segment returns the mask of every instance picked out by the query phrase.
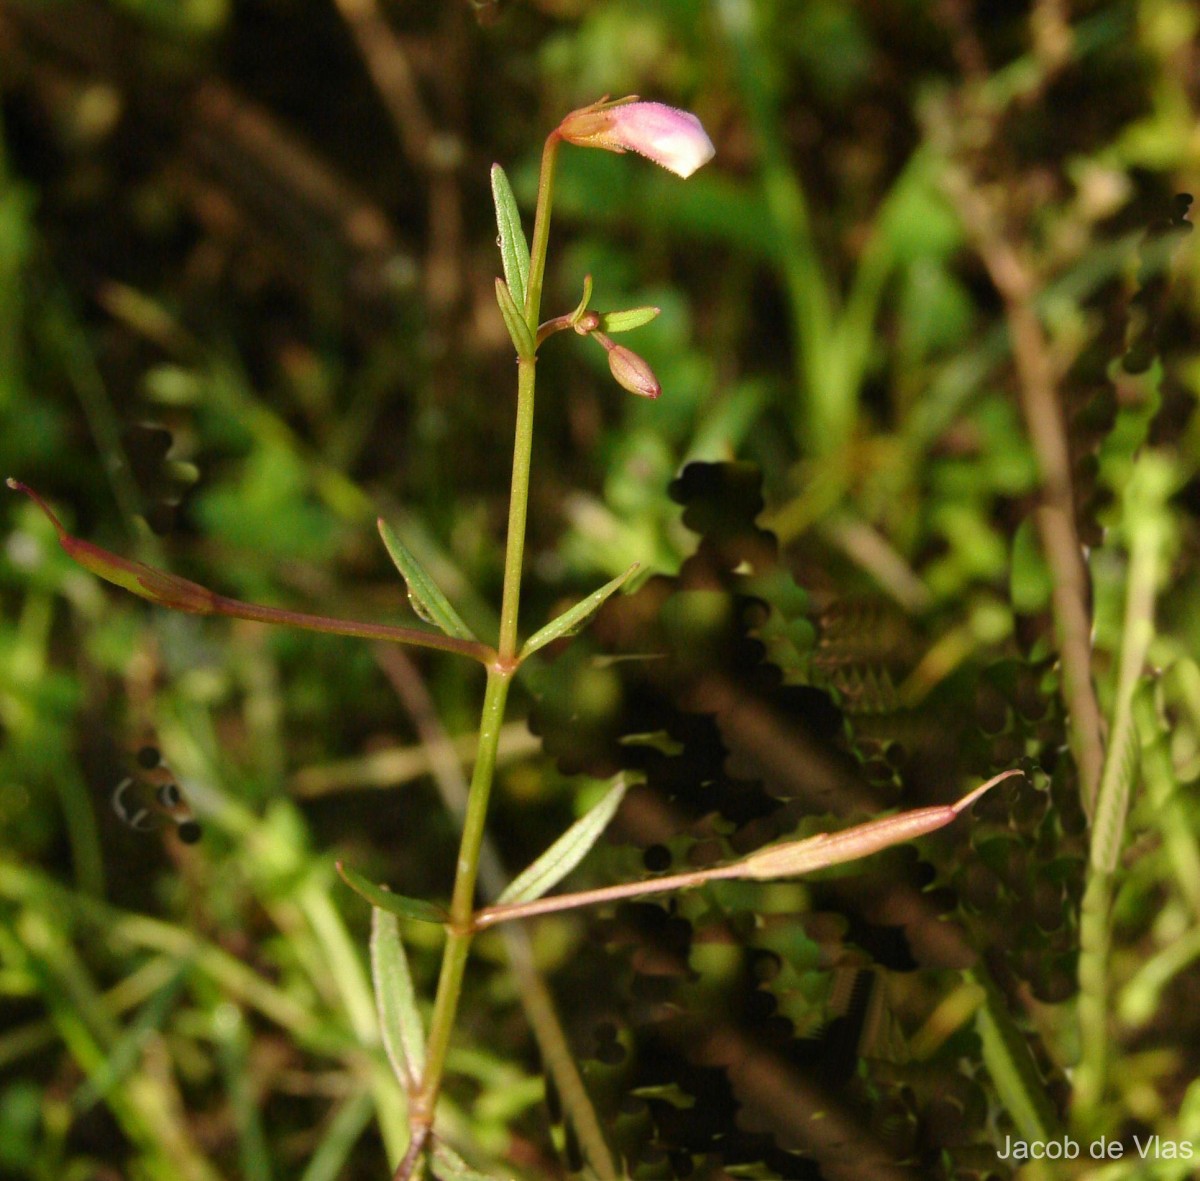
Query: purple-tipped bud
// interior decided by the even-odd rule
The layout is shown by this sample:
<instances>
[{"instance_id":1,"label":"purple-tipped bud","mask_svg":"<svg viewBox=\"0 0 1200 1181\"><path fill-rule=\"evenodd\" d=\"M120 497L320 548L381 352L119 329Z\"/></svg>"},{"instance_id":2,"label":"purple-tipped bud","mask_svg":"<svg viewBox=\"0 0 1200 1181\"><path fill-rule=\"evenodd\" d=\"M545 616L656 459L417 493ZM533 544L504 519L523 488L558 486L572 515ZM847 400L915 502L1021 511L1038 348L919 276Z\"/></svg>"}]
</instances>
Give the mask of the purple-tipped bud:
<instances>
[{"instance_id":1,"label":"purple-tipped bud","mask_svg":"<svg viewBox=\"0 0 1200 1181\"><path fill-rule=\"evenodd\" d=\"M579 146L599 148L615 152L635 151L685 179L713 157L715 149L698 118L689 112L652 102L622 100L616 103L598 103L570 113L559 126L558 133L562 139Z\"/></svg>"},{"instance_id":2,"label":"purple-tipped bud","mask_svg":"<svg viewBox=\"0 0 1200 1181\"><path fill-rule=\"evenodd\" d=\"M623 346L614 344L608 351L608 359L611 372L618 384L628 391L636 395L656 400L661 393L661 387L647 362L635 353Z\"/></svg>"}]
</instances>

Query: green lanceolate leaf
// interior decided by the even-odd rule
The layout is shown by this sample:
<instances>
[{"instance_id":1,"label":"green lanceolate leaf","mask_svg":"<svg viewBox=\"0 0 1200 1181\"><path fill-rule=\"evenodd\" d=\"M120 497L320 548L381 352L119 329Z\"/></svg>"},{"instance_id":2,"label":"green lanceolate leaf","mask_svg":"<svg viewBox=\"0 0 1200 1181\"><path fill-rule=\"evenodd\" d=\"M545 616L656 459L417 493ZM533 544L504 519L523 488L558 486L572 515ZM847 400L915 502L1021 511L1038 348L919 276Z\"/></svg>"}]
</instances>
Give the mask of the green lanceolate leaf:
<instances>
[{"instance_id":1,"label":"green lanceolate leaf","mask_svg":"<svg viewBox=\"0 0 1200 1181\"><path fill-rule=\"evenodd\" d=\"M420 1082L425 1066L425 1036L396 916L378 907L373 907L370 946L372 976L382 1040L390 1062L402 1086L410 1094Z\"/></svg>"},{"instance_id":2,"label":"green lanceolate leaf","mask_svg":"<svg viewBox=\"0 0 1200 1181\"><path fill-rule=\"evenodd\" d=\"M628 569L543 627L526 641L519 655L519 659L523 660L551 642L577 633L590 621L607 599L613 595L639 568L639 563L634 563Z\"/></svg>"},{"instance_id":3,"label":"green lanceolate leaf","mask_svg":"<svg viewBox=\"0 0 1200 1181\"><path fill-rule=\"evenodd\" d=\"M339 862L335 865L339 874L348 886L374 906L401 917L441 925L448 921L448 915L441 907L427 901L396 894L370 881L356 871Z\"/></svg>"},{"instance_id":4,"label":"green lanceolate leaf","mask_svg":"<svg viewBox=\"0 0 1200 1181\"><path fill-rule=\"evenodd\" d=\"M529 249L523 231L518 207L506 174L499 164L494 164L491 171L492 190L499 234L499 242L505 279L510 292L518 307L523 307L525 303L530 263Z\"/></svg>"},{"instance_id":5,"label":"green lanceolate leaf","mask_svg":"<svg viewBox=\"0 0 1200 1181\"><path fill-rule=\"evenodd\" d=\"M532 334L507 284L502 279L496 278L496 298L505 324L519 357L524 358L531 358L535 355L536 345Z\"/></svg>"},{"instance_id":6,"label":"green lanceolate leaf","mask_svg":"<svg viewBox=\"0 0 1200 1181\"><path fill-rule=\"evenodd\" d=\"M599 329L605 333L612 334L633 330L650 322L658 316L661 310L657 307L648 306L620 311L601 313Z\"/></svg>"},{"instance_id":7,"label":"green lanceolate leaf","mask_svg":"<svg viewBox=\"0 0 1200 1181\"><path fill-rule=\"evenodd\" d=\"M498 904L512 904L529 902L541 897L556 885L576 867L593 846L613 817L629 785L628 779L622 774L596 805L575 823L537 859L512 881L497 900Z\"/></svg>"},{"instance_id":8,"label":"green lanceolate leaf","mask_svg":"<svg viewBox=\"0 0 1200 1181\"><path fill-rule=\"evenodd\" d=\"M382 540L392 560L404 579L407 587L409 600L415 612L421 619L438 627L446 634L456 638L474 641L475 637L433 580L386 522L381 517L377 523Z\"/></svg>"}]
</instances>

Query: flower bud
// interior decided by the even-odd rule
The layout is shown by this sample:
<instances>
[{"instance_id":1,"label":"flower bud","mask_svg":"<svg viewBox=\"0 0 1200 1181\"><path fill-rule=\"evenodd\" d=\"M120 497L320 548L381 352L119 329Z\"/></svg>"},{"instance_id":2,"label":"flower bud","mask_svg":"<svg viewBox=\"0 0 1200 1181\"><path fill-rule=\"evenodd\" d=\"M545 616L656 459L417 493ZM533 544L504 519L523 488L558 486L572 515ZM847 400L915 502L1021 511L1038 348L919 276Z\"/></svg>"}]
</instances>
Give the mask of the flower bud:
<instances>
[{"instance_id":1,"label":"flower bud","mask_svg":"<svg viewBox=\"0 0 1200 1181\"><path fill-rule=\"evenodd\" d=\"M714 147L697 117L689 112L657 103L623 100L616 103L599 103L577 110L566 117L558 128L558 135L566 141L579 146L599 148L620 153L630 150L642 155L684 178L688 177L714 155Z\"/></svg>"},{"instance_id":2,"label":"flower bud","mask_svg":"<svg viewBox=\"0 0 1200 1181\"><path fill-rule=\"evenodd\" d=\"M609 367L614 378L624 389L636 395L653 399L659 398L661 387L647 362L634 352L623 346L614 344L608 351Z\"/></svg>"}]
</instances>

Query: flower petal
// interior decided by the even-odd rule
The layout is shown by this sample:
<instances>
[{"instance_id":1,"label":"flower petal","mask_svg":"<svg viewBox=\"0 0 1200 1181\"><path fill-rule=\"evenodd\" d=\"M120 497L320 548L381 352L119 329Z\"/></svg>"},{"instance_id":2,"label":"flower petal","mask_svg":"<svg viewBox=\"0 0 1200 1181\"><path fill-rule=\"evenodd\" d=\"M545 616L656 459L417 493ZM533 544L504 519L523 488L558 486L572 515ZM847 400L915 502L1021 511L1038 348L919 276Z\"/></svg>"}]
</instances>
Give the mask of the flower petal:
<instances>
[{"instance_id":1,"label":"flower petal","mask_svg":"<svg viewBox=\"0 0 1200 1181\"><path fill-rule=\"evenodd\" d=\"M715 149L698 118L692 113L653 102L621 102L617 104L587 107L568 115L557 130L563 139L579 146L595 147L617 152L629 150L639 153L685 179L714 156Z\"/></svg>"}]
</instances>

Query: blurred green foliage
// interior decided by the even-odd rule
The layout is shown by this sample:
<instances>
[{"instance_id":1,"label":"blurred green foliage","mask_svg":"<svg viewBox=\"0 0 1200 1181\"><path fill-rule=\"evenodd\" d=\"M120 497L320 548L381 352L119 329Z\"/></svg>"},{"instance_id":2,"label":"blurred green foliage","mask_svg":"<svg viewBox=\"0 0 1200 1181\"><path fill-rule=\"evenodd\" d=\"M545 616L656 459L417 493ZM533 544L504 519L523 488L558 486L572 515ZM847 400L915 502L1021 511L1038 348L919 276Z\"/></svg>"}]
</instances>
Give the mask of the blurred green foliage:
<instances>
[{"instance_id":1,"label":"blurred green foliage","mask_svg":"<svg viewBox=\"0 0 1200 1181\"><path fill-rule=\"evenodd\" d=\"M1053 580L1032 521L1040 483L1003 301L950 178L986 198L1028 276L1067 430L1079 533L1089 548L1098 697L1114 708L1132 539L1144 522L1124 494L1148 455L1162 465L1164 552L1146 675L1135 699L1137 790L1113 906L1110 1083L1089 1132L1200 1138L1194 996L1200 941L1198 596L1197 249L1173 200L1199 184L1196 9L1186 0L989 3L622 0L380 5L396 67L382 90L356 47L353 4L8 0L0 9L0 470L41 490L78 535L243 598L360 618L408 620L405 594L374 532L382 513L481 636L495 631L516 373L491 291L498 268L487 169L501 159L529 216L542 137L569 110L606 94L638 93L697 111L717 146L717 160L687 183L601 152L563 151L547 286L549 315L571 309L590 273L599 310L656 303L663 315L631 338L665 389L652 405L615 388L600 350L560 336L543 350L523 634L638 560L656 575L605 611L592 636L538 669L514 710L534 713L544 753L519 724L506 733L493 837L510 871L529 863L585 806L573 774L644 763L666 777L576 876L590 885L713 858L850 814L947 799L1002 765L1025 766L1031 783L921 850L809 883L731 884L613 916L556 918L530 928L577 1057L632 1177L839 1176L853 1154L863 1176L1009 1176L994 1147L1042 1119L1067 1128L1085 836L1054 659ZM398 673L355 641L166 614L101 586L67 559L33 506L6 496L0 517L0 1171L25 1179L384 1178L405 1143L403 1101L380 1050L366 964L367 908L335 879L335 858L410 895L445 900L457 835L433 781L437 754L403 684L426 691L451 738L470 736L482 686L473 666L424 653ZM489 1176L563 1177L576 1154L547 1091L500 942L488 934L468 983L445 1102L446 1137ZM143 742L159 744L205 832L186 847L165 815L149 833L122 825L111 798ZM404 923L419 996L433 992L438 931ZM725 1058L696 1059L667 1009L722 1035ZM830 1143L807 1122L816 1077L844 1141Z\"/></svg>"}]
</instances>

